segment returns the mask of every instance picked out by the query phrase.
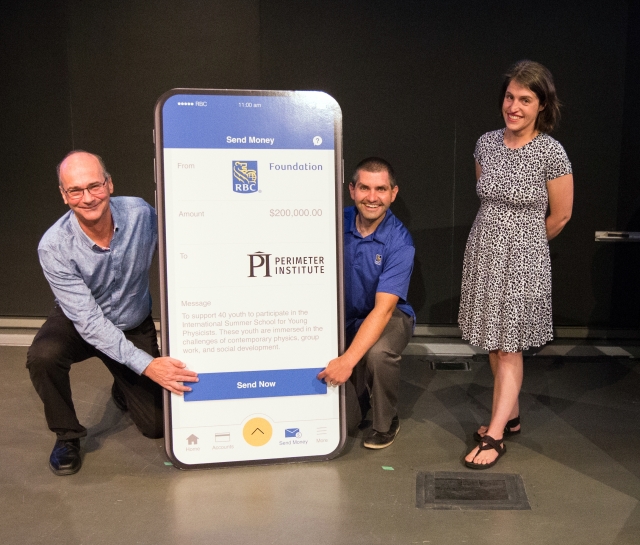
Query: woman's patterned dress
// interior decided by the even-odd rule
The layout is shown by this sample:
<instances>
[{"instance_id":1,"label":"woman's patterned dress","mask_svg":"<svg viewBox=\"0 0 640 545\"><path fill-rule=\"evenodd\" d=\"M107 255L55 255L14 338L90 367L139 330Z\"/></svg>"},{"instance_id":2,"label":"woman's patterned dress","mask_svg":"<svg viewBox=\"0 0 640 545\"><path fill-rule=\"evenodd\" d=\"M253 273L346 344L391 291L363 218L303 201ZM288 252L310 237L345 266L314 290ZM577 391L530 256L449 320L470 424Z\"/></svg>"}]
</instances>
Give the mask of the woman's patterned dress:
<instances>
[{"instance_id":1,"label":"woman's patterned dress","mask_svg":"<svg viewBox=\"0 0 640 545\"><path fill-rule=\"evenodd\" d=\"M465 250L460 305L458 321L464 338L472 344L487 350L499 349L506 352L515 352L542 345L552 339L551 271L549 249L546 236L545 219L548 203L547 182L572 172L571 165L562 146L547 134L541 133L523 147L516 149L507 148L503 141L504 133L504 129L484 134L477 143L474 155L482 170L476 188L481 205L470 232Z\"/></svg>"}]
</instances>

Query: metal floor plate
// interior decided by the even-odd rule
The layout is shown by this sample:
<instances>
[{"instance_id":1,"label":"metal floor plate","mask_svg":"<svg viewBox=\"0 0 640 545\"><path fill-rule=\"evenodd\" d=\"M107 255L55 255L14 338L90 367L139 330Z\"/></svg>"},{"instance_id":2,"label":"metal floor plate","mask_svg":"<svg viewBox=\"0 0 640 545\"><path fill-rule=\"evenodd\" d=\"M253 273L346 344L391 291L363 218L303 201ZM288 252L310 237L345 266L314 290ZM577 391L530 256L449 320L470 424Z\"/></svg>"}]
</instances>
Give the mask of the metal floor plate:
<instances>
[{"instance_id":1,"label":"metal floor plate","mask_svg":"<svg viewBox=\"0 0 640 545\"><path fill-rule=\"evenodd\" d=\"M454 358L456 359L440 360L430 360L430 366L431 370L442 371L470 371L472 359L470 358Z\"/></svg>"},{"instance_id":2,"label":"metal floor plate","mask_svg":"<svg viewBox=\"0 0 640 545\"><path fill-rule=\"evenodd\" d=\"M516 474L453 472L418 472L416 486L416 507L426 509L461 510L531 510L521 476Z\"/></svg>"}]
</instances>

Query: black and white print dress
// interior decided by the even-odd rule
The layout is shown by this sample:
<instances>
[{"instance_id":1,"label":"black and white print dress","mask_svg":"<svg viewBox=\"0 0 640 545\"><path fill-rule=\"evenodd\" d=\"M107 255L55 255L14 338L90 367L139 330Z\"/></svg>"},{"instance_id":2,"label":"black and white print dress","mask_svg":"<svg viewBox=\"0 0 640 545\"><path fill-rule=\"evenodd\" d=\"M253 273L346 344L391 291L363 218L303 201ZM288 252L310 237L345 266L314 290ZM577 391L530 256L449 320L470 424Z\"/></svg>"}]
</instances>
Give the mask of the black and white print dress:
<instances>
[{"instance_id":1,"label":"black and white print dress","mask_svg":"<svg viewBox=\"0 0 640 545\"><path fill-rule=\"evenodd\" d=\"M571 165L562 145L546 134L541 133L523 147L512 150L504 145L504 129L484 134L477 142L474 156L482 169L476 188L481 204L468 238L464 256L461 297L458 321L465 340L486 350L500 349L505 352L516 352L544 344L552 339L551 271L549 249L546 236L545 219L548 202L546 182L572 172Z\"/></svg>"}]
</instances>

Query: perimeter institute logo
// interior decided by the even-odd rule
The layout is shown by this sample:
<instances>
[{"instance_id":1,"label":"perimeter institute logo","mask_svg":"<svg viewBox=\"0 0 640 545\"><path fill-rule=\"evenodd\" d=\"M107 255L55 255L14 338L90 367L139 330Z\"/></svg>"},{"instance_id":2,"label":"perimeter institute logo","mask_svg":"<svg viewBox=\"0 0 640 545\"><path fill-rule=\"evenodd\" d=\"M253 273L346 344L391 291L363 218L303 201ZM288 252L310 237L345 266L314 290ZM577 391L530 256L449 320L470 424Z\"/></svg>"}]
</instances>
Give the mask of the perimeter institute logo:
<instances>
[{"instance_id":1,"label":"perimeter institute logo","mask_svg":"<svg viewBox=\"0 0 640 545\"><path fill-rule=\"evenodd\" d=\"M307 255L305 256L275 256L272 254L258 251L251 254L247 254L249 258L249 273L248 277L252 278L259 277L271 277L274 275L302 275L325 274L325 260L324 256Z\"/></svg>"},{"instance_id":2,"label":"perimeter institute logo","mask_svg":"<svg viewBox=\"0 0 640 545\"><path fill-rule=\"evenodd\" d=\"M233 191L239 193L253 193L258 191L258 161L232 161L233 181Z\"/></svg>"}]
</instances>

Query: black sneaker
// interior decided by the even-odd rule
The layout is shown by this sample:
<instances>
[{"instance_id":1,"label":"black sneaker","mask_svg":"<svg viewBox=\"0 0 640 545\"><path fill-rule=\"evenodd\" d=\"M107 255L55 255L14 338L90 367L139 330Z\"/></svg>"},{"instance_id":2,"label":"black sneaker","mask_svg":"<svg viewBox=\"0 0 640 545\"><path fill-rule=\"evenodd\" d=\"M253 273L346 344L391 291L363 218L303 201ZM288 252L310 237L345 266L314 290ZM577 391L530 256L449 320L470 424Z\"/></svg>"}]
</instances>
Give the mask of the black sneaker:
<instances>
[{"instance_id":1,"label":"black sneaker","mask_svg":"<svg viewBox=\"0 0 640 545\"><path fill-rule=\"evenodd\" d=\"M71 475L76 473L80 470L82 463L80 452L80 439L72 439L70 440L57 440L50 456L49 465L50 469L55 475L62 476Z\"/></svg>"},{"instance_id":2,"label":"black sneaker","mask_svg":"<svg viewBox=\"0 0 640 545\"><path fill-rule=\"evenodd\" d=\"M115 404L117 408L123 412L128 412L128 407L126 399L117 385L115 381L114 382L111 389L111 395Z\"/></svg>"},{"instance_id":3,"label":"black sneaker","mask_svg":"<svg viewBox=\"0 0 640 545\"><path fill-rule=\"evenodd\" d=\"M385 433L377 431L374 429L364 441L364 447L372 449L381 449L390 446L394 441L399 431L399 420L396 415L393 419L389 430Z\"/></svg>"}]
</instances>

